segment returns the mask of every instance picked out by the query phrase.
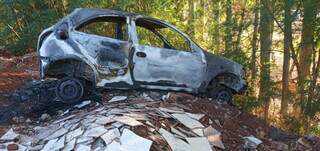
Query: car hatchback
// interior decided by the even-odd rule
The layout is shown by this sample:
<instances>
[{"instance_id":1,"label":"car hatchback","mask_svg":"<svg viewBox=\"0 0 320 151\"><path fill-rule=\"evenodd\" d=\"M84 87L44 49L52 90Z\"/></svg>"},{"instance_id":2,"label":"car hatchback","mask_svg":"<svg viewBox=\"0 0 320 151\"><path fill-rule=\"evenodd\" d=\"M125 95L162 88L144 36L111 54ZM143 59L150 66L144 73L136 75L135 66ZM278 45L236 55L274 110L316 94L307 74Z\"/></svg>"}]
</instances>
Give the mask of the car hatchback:
<instances>
[{"instance_id":1,"label":"car hatchback","mask_svg":"<svg viewBox=\"0 0 320 151\"><path fill-rule=\"evenodd\" d=\"M184 91L192 93L202 93L207 94L211 97L227 103L231 103L233 94L242 94L246 88L246 83L244 79L244 71L241 65L225 58L209 53L203 50L184 33L175 27L165 22L153 18L147 17L137 14L105 9L91 9L81 8L75 10L56 24L49 28L44 30L39 37L38 44L38 54L40 58L40 70L42 79L49 78L55 78L59 79L59 83L57 87L56 94L61 101L68 103L73 103L81 99L87 90L98 87L117 89L136 89L140 88L151 89L179 91Z\"/></svg>"}]
</instances>

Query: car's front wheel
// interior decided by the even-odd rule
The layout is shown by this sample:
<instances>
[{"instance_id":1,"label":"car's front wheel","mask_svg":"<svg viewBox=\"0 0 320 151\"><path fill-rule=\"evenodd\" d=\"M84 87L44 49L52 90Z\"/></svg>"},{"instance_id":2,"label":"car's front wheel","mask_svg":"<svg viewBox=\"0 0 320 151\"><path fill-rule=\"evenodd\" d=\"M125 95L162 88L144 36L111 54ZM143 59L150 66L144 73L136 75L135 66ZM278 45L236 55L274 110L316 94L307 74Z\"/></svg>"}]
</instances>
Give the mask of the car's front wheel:
<instances>
[{"instance_id":1,"label":"car's front wheel","mask_svg":"<svg viewBox=\"0 0 320 151\"><path fill-rule=\"evenodd\" d=\"M76 78L70 77L66 77L62 79L60 79L58 84L56 88L56 94L59 100L60 100L65 103L70 104L78 102L83 97L84 93L84 86L82 81Z\"/></svg>"},{"instance_id":2,"label":"car's front wheel","mask_svg":"<svg viewBox=\"0 0 320 151\"><path fill-rule=\"evenodd\" d=\"M211 97L211 98L216 100L221 103L226 104L227 104L231 105L232 103L233 94L231 90L228 88L224 86L220 85L218 86L217 86L213 88L209 89L209 97Z\"/></svg>"}]
</instances>

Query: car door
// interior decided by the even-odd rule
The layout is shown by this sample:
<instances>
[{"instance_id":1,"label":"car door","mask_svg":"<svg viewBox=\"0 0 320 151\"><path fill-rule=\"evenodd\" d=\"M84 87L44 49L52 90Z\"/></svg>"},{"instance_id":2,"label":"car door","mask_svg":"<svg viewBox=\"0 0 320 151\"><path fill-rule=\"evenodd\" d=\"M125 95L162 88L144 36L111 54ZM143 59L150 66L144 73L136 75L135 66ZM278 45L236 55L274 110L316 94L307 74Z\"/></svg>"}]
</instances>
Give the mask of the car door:
<instances>
[{"instance_id":1,"label":"car door","mask_svg":"<svg viewBox=\"0 0 320 151\"><path fill-rule=\"evenodd\" d=\"M203 62L199 53L192 50L189 41L179 33L171 28L162 24L155 22L151 22L151 24L149 20L137 20L136 29L138 38L138 43L134 45L133 60L134 65L133 72L133 76L135 81L141 85L150 86L162 86L180 88L185 88L191 90L199 88L201 84L201 80L204 74L205 65ZM171 40L166 37L166 33L159 33L160 29L167 29L174 32L175 36L180 36L181 39L175 39ZM173 45L184 45L185 47L172 46L174 43L169 41L181 41ZM172 34L171 37L176 38Z\"/></svg>"},{"instance_id":2,"label":"car door","mask_svg":"<svg viewBox=\"0 0 320 151\"><path fill-rule=\"evenodd\" d=\"M104 16L102 17L97 17L90 20L75 28L71 36L79 45L82 49L85 56L92 59L91 60L96 67L99 73L98 78L99 76L100 81L97 81L99 86L103 86L108 83L117 82L123 81L118 77L124 76L128 73L128 54L131 47L132 43L128 42L127 37L127 32L126 30L127 26L125 17ZM109 79L115 79L119 79L115 81ZM125 77L123 77L123 79L128 79Z\"/></svg>"}]
</instances>

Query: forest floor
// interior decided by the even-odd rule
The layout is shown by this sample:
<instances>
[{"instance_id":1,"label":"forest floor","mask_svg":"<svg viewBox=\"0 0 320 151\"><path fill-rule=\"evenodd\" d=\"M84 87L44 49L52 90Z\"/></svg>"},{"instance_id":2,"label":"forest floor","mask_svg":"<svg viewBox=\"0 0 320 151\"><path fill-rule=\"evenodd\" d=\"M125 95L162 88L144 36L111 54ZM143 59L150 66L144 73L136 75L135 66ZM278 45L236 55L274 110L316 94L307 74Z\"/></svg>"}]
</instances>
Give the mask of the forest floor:
<instances>
[{"instance_id":1,"label":"forest floor","mask_svg":"<svg viewBox=\"0 0 320 151\"><path fill-rule=\"evenodd\" d=\"M245 137L253 136L263 142L257 146L257 150L317 150L320 146L320 139L312 136L298 136L287 134L278 129L271 126L264 121L249 113L242 111L235 107L227 105L219 104L212 100L205 97L195 96L183 93L155 91L138 91L134 90L126 91L114 90L102 91L102 96L100 102L89 101L91 102L83 107L71 105L66 105L55 101L51 90L43 91L34 87L51 89L52 82L44 86L39 83L38 64L38 60L35 53L30 53L20 57L15 57L0 50L0 136L4 135L11 127L17 133L31 137L34 136L38 127L50 127L58 120L71 116L86 119L86 116L97 118L96 116L114 109L119 109L114 116L134 114L135 119L133 123L143 123L138 126L133 126L122 121L122 124L115 126L121 130L129 129L138 135L152 141L151 150L169 150L173 148L171 143L163 137L163 129L170 133L178 133L180 139L187 143L189 137L206 137L210 144L212 150L239 150L244 150L250 141L246 141ZM214 130L219 132L219 135L215 136L213 141L208 136L192 132L185 123L172 117L173 114L182 114L191 113L195 115L203 115L198 120L203 127L207 128L211 126ZM0 150L8 146L6 141L0 140ZM27 95L35 91L46 96L39 99L39 95ZM126 97L122 101L108 102L115 97L121 98ZM160 107L163 109L161 113L166 112L161 116L158 115ZM21 147L19 140L14 140L14 143ZM93 140L91 148L97 144L97 140ZM71 118L65 120L66 122L75 120ZM141 117L141 115L146 115L148 120ZM97 147L106 147L106 143L100 143L104 145ZM47 146L44 141L39 145ZM91 125L96 124L95 121L91 121ZM124 113L120 110L123 110L129 113ZM91 114L99 111L99 114Z\"/></svg>"}]
</instances>

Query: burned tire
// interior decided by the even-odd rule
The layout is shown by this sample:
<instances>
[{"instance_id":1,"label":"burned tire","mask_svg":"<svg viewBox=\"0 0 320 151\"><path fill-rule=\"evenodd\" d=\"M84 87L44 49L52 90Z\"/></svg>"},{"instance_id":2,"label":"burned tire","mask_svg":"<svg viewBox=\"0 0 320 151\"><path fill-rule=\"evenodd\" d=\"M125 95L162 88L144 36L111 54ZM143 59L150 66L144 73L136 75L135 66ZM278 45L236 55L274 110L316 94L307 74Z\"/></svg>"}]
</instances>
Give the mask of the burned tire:
<instances>
[{"instance_id":1,"label":"burned tire","mask_svg":"<svg viewBox=\"0 0 320 151\"><path fill-rule=\"evenodd\" d=\"M209 90L209 97L211 97L211 98L216 100L220 102L220 103L227 104L231 105L232 103L233 94L231 90L228 88L224 86L220 85L218 86L217 86Z\"/></svg>"},{"instance_id":2,"label":"burned tire","mask_svg":"<svg viewBox=\"0 0 320 151\"><path fill-rule=\"evenodd\" d=\"M65 103L70 104L78 102L83 97L84 93L84 86L82 81L76 78L70 77L66 77L62 79L61 79L58 84L56 88L56 94L59 100L60 100Z\"/></svg>"}]
</instances>

